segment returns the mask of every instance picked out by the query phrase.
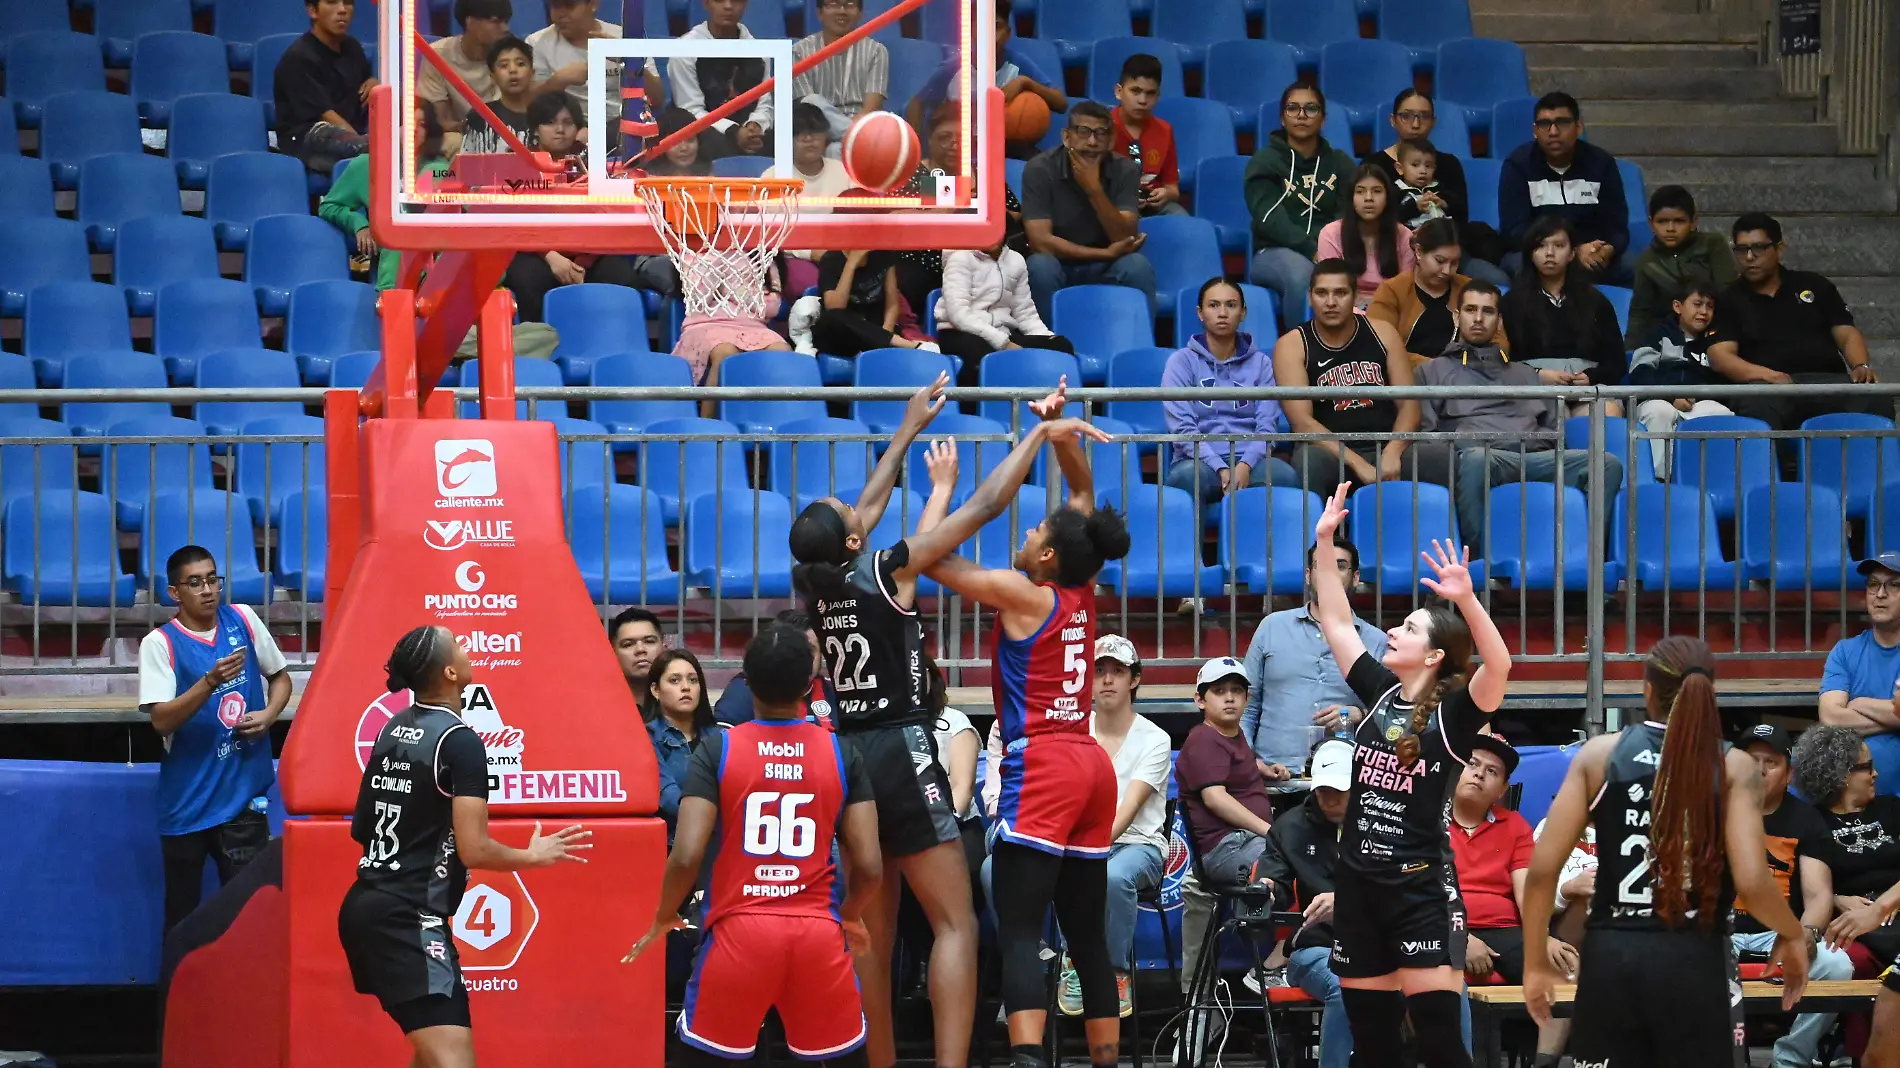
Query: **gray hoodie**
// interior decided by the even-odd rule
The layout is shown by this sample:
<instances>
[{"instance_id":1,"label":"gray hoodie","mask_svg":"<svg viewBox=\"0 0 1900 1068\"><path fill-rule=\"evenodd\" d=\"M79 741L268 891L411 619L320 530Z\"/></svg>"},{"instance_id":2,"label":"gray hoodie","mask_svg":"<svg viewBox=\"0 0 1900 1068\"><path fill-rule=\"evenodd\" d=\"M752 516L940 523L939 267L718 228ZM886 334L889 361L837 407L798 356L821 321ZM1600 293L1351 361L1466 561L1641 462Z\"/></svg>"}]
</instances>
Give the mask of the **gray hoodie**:
<instances>
[{"instance_id":1,"label":"gray hoodie","mask_svg":"<svg viewBox=\"0 0 1900 1068\"><path fill-rule=\"evenodd\" d=\"M1536 368L1510 361L1497 345L1475 346L1467 344L1453 352L1427 361L1418 371L1419 386L1451 386L1466 389L1470 395L1449 399L1427 399L1421 404L1423 432L1524 433L1555 431L1559 425L1556 401L1488 396L1487 386L1539 386Z\"/></svg>"}]
</instances>

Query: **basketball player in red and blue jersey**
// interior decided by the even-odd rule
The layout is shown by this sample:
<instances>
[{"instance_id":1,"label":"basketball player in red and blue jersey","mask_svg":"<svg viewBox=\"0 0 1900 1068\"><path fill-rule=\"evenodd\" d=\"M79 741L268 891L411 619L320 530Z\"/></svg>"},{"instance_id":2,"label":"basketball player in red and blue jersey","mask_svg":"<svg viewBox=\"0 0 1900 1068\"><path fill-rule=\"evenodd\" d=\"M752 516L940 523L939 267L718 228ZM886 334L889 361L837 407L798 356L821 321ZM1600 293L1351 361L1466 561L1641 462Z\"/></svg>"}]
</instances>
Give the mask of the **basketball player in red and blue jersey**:
<instances>
[{"instance_id":1,"label":"basketball player in red and blue jersey","mask_svg":"<svg viewBox=\"0 0 1900 1068\"><path fill-rule=\"evenodd\" d=\"M1087 1040L1092 1065L1116 1065L1119 1047L1119 997L1105 938L1107 870L1118 790L1112 761L1090 732L1095 625L1093 584L1105 561L1126 556L1130 541L1122 515L1096 506L1090 468L1079 438L1066 434L1053 439L1056 460L1070 488L1067 501L1027 534L1011 570L987 570L950 555L925 573L964 597L997 608L993 696L1005 748L993 865L994 904L1003 963L1003 996L1015 1068L1041 1068L1046 999L1039 956L1044 920L1053 903L1081 984ZM1030 407L1046 421L1059 418L1066 392L1062 389Z\"/></svg>"},{"instance_id":2,"label":"basketball player in red and blue jersey","mask_svg":"<svg viewBox=\"0 0 1900 1068\"><path fill-rule=\"evenodd\" d=\"M846 933L862 943L864 906L878 894L882 873L875 806L863 760L830 730L806 718L803 703L813 679L813 649L803 629L774 623L750 641L743 664L753 697L755 718L721 733L709 732L693 756L682 790L677 829L652 927L623 959L630 962L681 923L678 909L692 889L717 832L704 932L678 1024L687 1066L750 1059L768 1008L777 1008L790 1052L799 1059L860 1068L866 1064L864 1013ZM834 894L833 835L841 837L848 870L848 892L840 904Z\"/></svg>"}]
</instances>

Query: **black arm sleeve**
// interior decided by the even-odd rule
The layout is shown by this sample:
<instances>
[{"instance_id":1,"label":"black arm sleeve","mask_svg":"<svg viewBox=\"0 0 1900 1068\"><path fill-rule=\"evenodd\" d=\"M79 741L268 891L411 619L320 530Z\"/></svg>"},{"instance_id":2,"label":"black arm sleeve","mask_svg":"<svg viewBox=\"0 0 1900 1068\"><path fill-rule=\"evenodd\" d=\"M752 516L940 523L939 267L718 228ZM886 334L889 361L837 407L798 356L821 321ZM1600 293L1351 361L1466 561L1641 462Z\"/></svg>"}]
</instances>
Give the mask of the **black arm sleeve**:
<instances>
[{"instance_id":1,"label":"black arm sleeve","mask_svg":"<svg viewBox=\"0 0 1900 1068\"><path fill-rule=\"evenodd\" d=\"M1274 885L1274 903L1280 908L1296 903L1293 897L1294 873L1283 851L1278 828L1283 821L1276 819L1270 832L1265 839L1264 848L1255 871L1256 876L1270 879Z\"/></svg>"},{"instance_id":2,"label":"black arm sleeve","mask_svg":"<svg viewBox=\"0 0 1900 1068\"><path fill-rule=\"evenodd\" d=\"M1596 364L1587 375L1593 385L1619 386L1628 372L1628 357L1623 345L1621 330L1614 308L1600 291L1595 291L1596 302L1595 319L1592 328L1595 351L1585 355Z\"/></svg>"},{"instance_id":3,"label":"black arm sleeve","mask_svg":"<svg viewBox=\"0 0 1900 1068\"><path fill-rule=\"evenodd\" d=\"M845 780L846 796L845 801L846 805L875 800L871 778L859 751L853 747L847 747L845 751Z\"/></svg>"},{"instance_id":4,"label":"black arm sleeve","mask_svg":"<svg viewBox=\"0 0 1900 1068\"><path fill-rule=\"evenodd\" d=\"M1399 683L1397 676L1384 666L1371 652L1367 651L1352 665L1346 675L1346 682L1368 709L1381 697Z\"/></svg>"},{"instance_id":5,"label":"black arm sleeve","mask_svg":"<svg viewBox=\"0 0 1900 1068\"><path fill-rule=\"evenodd\" d=\"M439 785L453 797L478 797L486 799L488 795L488 779L485 749L479 736L474 730L466 727L455 727L442 737L437 759L436 773Z\"/></svg>"},{"instance_id":6,"label":"black arm sleeve","mask_svg":"<svg viewBox=\"0 0 1900 1068\"><path fill-rule=\"evenodd\" d=\"M1450 152L1440 151L1437 156L1436 180L1439 194L1445 203L1446 214L1458 223L1461 233L1469 221L1469 204L1466 177L1460 160Z\"/></svg>"},{"instance_id":7,"label":"black arm sleeve","mask_svg":"<svg viewBox=\"0 0 1900 1068\"><path fill-rule=\"evenodd\" d=\"M681 797L700 797L715 804L719 802L719 774L726 737L724 731L705 731L691 754L687 771L681 784Z\"/></svg>"}]
</instances>

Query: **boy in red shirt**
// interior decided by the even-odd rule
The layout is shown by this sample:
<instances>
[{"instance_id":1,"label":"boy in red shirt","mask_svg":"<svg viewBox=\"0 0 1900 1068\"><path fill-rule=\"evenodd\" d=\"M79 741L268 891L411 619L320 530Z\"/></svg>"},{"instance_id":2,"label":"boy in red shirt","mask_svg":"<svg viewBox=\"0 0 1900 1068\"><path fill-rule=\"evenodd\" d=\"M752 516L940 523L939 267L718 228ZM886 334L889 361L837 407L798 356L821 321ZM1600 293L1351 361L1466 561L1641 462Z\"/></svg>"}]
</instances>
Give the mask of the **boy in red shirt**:
<instances>
[{"instance_id":1,"label":"boy in red shirt","mask_svg":"<svg viewBox=\"0 0 1900 1068\"><path fill-rule=\"evenodd\" d=\"M1114 91L1119 105L1110 111L1113 124L1113 152L1131 158L1141 166L1140 208L1144 217L1159 214L1189 214L1180 203L1179 168L1171 125L1153 114L1159 96L1163 68L1155 55L1132 54L1124 64Z\"/></svg>"}]
</instances>

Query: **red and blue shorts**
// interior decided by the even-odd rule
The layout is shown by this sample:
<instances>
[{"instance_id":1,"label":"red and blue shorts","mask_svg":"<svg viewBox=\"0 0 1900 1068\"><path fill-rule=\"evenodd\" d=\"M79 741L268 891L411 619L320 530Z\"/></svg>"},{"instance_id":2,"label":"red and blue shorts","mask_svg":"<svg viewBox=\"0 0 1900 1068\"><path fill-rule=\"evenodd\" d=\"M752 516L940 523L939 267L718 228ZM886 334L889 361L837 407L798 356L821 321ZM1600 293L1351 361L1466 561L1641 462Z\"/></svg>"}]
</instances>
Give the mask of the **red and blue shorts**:
<instances>
[{"instance_id":1,"label":"red and blue shorts","mask_svg":"<svg viewBox=\"0 0 1900 1068\"><path fill-rule=\"evenodd\" d=\"M721 918L705 931L677 1026L683 1042L716 1056L737 1060L752 1057L768 1009L777 1008L791 1054L803 1060L825 1060L853 1051L865 1042L866 1028L857 981L843 931L835 918L741 912Z\"/></svg>"},{"instance_id":2,"label":"red and blue shorts","mask_svg":"<svg viewBox=\"0 0 1900 1068\"><path fill-rule=\"evenodd\" d=\"M997 810L999 839L1060 856L1105 857L1110 853L1118 790L1112 759L1094 739L1086 735L1043 735L1012 742L999 766L1001 789Z\"/></svg>"}]
</instances>

